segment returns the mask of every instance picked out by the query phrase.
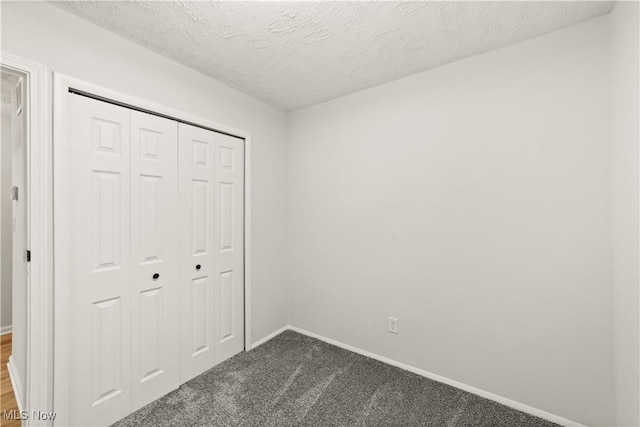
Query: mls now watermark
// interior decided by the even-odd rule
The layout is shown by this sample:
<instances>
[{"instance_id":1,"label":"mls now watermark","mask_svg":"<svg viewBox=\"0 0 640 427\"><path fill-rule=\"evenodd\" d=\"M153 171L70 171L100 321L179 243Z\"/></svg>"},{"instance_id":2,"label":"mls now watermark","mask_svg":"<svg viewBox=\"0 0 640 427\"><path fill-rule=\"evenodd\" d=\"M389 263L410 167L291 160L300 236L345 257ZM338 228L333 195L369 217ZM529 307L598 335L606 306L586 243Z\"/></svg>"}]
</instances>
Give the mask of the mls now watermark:
<instances>
[{"instance_id":1,"label":"mls now watermark","mask_svg":"<svg viewBox=\"0 0 640 427\"><path fill-rule=\"evenodd\" d=\"M3 410L3 416L5 420L20 420L24 421L29 419L42 421L45 420L55 420L56 416L56 412L48 412L37 410L30 412L25 410L21 411L17 410Z\"/></svg>"}]
</instances>

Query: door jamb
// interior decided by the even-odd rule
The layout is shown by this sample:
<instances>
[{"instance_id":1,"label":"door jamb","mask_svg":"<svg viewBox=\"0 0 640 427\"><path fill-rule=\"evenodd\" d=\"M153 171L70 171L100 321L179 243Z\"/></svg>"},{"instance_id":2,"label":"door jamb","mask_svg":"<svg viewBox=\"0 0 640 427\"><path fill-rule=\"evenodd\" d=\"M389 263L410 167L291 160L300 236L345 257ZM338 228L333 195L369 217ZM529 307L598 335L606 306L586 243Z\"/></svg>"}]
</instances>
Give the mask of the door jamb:
<instances>
[{"instance_id":1,"label":"door jamb","mask_svg":"<svg viewBox=\"0 0 640 427\"><path fill-rule=\"evenodd\" d=\"M24 408L31 415L35 411L51 412L53 408L53 208L51 125L51 72L43 65L2 51L0 61L3 67L24 74L25 107L23 111L27 122L25 134L27 179L26 188L24 194L27 199L27 247L31 252L32 256L27 268L27 324L25 329L27 337L26 371L24 380L25 394ZM25 421L25 425L51 425L51 420L39 421L31 417Z\"/></svg>"}]
</instances>

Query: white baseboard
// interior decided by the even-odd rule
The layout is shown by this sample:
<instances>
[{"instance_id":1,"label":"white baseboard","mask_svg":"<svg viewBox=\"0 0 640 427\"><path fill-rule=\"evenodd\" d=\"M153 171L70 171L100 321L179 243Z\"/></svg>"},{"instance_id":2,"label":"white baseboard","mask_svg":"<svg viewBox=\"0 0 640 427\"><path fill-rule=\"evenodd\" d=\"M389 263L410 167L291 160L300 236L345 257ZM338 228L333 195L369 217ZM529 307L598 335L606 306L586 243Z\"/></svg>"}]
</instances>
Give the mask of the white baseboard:
<instances>
[{"instance_id":1,"label":"white baseboard","mask_svg":"<svg viewBox=\"0 0 640 427\"><path fill-rule=\"evenodd\" d=\"M15 366L15 362L13 356L9 356L9 361L7 365L8 371L12 386L14 394L18 407L19 411L23 411L24 409L22 400L23 384L17 370Z\"/></svg>"},{"instance_id":2,"label":"white baseboard","mask_svg":"<svg viewBox=\"0 0 640 427\"><path fill-rule=\"evenodd\" d=\"M455 380L387 358L329 338L311 332L294 326L289 325L265 337L254 344L254 348L268 341L287 329L312 337L344 349L382 362L416 374L451 386L499 403L520 411L546 420L567 427L585 427L584 425L513 400L495 394Z\"/></svg>"},{"instance_id":3,"label":"white baseboard","mask_svg":"<svg viewBox=\"0 0 640 427\"><path fill-rule=\"evenodd\" d=\"M288 324L272 333L257 341L252 344L252 349L254 349L272 339L281 333L291 328Z\"/></svg>"},{"instance_id":4,"label":"white baseboard","mask_svg":"<svg viewBox=\"0 0 640 427\"><path fill-rule=\"evenodd\" d=\"M3 335L8 334L12 332L12 325L7 325L9 326L0 327L0 336Z\"/></svg>"}]
</instances>

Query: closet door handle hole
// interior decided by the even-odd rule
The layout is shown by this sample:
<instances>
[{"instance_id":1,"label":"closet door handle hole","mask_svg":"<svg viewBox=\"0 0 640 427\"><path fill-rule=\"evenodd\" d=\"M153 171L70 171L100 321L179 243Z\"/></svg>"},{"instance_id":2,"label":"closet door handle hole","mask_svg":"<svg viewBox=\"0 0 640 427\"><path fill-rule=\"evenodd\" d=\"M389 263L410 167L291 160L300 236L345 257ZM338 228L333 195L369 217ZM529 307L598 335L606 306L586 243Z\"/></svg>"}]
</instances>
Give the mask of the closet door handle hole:
<instances>
[{"instance_id":1,"label":"closet door handle hole","mask_svg":"<svg viewBox=\"0 0 640 427\"><path fill-rule=\"evenodd\" d=\"M154 274L153 275L153 279L156 280L161 276L157 273L156 273Z\"/></svg>"},{"instance_id":2,"label":"closet door handle hole","mask_svg":"<svg viewBox=\"0 0 640 427\"><path fill-rule=\"evenodd\" d=\"M198 264L195 266L196 270L200 270L201 268L201 266L202 265Z\"/></svg>"}]
</instances>

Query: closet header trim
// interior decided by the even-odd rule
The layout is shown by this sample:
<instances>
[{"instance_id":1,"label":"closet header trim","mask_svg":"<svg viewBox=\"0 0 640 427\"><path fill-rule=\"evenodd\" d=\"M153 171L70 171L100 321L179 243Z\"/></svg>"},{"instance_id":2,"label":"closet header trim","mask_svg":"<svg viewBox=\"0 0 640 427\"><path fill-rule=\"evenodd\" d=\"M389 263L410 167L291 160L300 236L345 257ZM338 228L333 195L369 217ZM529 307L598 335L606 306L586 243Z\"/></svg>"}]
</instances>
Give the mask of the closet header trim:
<instances>
[{"instance_id":1,"label":"closet header trim","mask_svg":"<svg viewBox=\"0 0 640 427\"><path fill-rule=\"evenodd\" d=\"M240 139L245 140L245 138L216 129L205 126L192 122L184 120L153 111L142 108L115 100L73 88L69 87L69 93L75 94L126 108L164 118L181 123L204 129Z\"/></svg>"}]
</instances>

